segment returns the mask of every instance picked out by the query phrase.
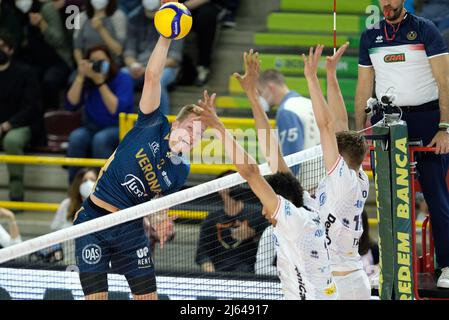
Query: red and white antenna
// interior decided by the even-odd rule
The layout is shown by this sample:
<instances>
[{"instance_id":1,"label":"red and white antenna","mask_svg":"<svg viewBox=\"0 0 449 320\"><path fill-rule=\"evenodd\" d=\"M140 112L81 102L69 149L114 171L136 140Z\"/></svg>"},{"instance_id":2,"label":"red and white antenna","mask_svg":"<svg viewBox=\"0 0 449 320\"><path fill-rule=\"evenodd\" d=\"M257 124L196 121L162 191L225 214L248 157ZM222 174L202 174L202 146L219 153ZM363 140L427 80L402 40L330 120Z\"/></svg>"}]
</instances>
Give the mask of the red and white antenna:
<instances>
[{"instance_id":1,"label":"red and white antenna","mask_svg":"<svg viewBox=\"0 0 449 320\"><path fill-rule=\"evenodd\" d=\"M337 47L337 0L334 0L334 10L333 14L334 22L333 38L334 42L334 54L336 53Z\"/></svg>"}]
</instances>

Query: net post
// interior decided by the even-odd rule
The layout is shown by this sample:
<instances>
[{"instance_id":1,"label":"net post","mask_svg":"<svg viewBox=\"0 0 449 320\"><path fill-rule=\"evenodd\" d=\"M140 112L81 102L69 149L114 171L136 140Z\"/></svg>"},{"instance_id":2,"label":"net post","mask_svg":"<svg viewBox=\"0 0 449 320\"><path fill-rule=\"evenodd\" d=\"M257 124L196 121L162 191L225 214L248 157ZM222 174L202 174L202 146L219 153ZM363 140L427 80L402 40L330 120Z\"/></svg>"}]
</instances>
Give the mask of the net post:
<instances>
[{"instance_id":1,"label":"net post","mask_svg":"<svg viewBox=\"0 0 449 320\"><path fill-rule=\"evenodd\" d=\"M390 155L392 178L392 204L393 236L395 248L394 249L395 257L394 261L395 277L394 287L396 300L414 300L414 284L412 238L412 222L411 197L411 185L409 143L407 126L404 121L398 121L390 126L390 134L391 148Z\"/></svg>"},{"instance_id":2,"label":"net post","mask_svg":"<svg viewBox=\"0 0 449 320\"><path fill-rule=\"evenodd\" d=\"M374 168L375 172L374 179L376 194L377 217L379 224L379 249L380 253L379 264L380 268L379 283L379 296L381 300L391 300L393 295L394 265L394 259L393 228L391 216L392 216L391 189L391 175L389 155L389 141L379 140L374 140ZM389 128L386 126L378 126L373 128L373 134L378 135L389 135Z\"/></svg>"},{"instance_id":3,"label":"net post","mask_svg":"<svg viewBox=\"0 0 449 320\"><path fill-rule=\"evenodd\" d=\"M375 167L376 171L375 180L377 211L379 227L380 268L381 272L379 279L379 297L383 300L414 300L415 285L413 267L412 232L411 185L409 145L407 127L405 121L393 121L385 125L374 128L374 134L378 135L385 134L389 137L386 142L375 141Z\"/></svg>"}]
</instances>

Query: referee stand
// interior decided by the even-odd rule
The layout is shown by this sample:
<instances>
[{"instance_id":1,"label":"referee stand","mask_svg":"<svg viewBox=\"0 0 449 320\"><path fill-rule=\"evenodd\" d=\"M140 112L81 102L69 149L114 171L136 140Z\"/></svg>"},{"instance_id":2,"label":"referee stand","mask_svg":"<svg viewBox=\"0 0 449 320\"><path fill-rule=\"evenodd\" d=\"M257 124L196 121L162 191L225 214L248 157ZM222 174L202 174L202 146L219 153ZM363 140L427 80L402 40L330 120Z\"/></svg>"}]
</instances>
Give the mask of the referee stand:
<instances>
[{"instance_id":1,"label":"referee stand","mask_svg":"<svg viewBox=\"0 0 449 320\"><path fill-rule=\"evenodd\" d=\"M377 216L379 223L379 239L380 259L379 296L381 300L431 300L440 299L449 300L449 290L437 289L434 262L434 249L429 217L423 222L422 231L421 256L418 256L417 243L415 203L415 193L419 188L416 166L420 154L424 152L434 152L435 148L422 147L421 142L409 141L406 121L401 121L399 113L388 114L382 109L383 120L373 128L373 135L365 137L373 141L372 154L372 166L376 192ZM426 244L429 237L429 245Z\"/></svg>"}]
</instances>

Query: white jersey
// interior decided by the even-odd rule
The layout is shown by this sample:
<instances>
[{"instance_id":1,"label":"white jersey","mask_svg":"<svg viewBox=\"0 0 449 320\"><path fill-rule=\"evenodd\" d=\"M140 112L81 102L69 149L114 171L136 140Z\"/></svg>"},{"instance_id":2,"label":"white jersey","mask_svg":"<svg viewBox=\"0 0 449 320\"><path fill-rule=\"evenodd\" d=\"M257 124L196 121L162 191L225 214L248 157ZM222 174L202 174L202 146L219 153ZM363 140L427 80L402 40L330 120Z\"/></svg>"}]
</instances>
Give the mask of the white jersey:
<instances>
[{"instance_id":1,"label":"white jersey","mask_svg":"<svg viewBox=\"0 0 449 320\"><path fill-rule=\"evenodd\" d=\"M316 193L320 208L319 211L321 223L325 226L326 241L330 254L332 271L341 272L363 269L363 264L360 256L358 252L359 244L359 240L363 232L362 218L362 214L369 190L369 181L367 176L363 170L355 171L349 168L344 159L340 156L332 170L328 174L319 185Z\"/></svg>"},{"instance_id":2,"label":"white jersey","mask_svg":"<svg viewBox=\"0 0 449 320\"><path fill-rule=\"evenodd\" d=\"M325 234L323 226L320 224L318 212L310 208L297 208L290 202L279 196L278 208L273 216L277 221L273 234L273 240L275 244L277 256L277 267L285 298L289 300L332 300L337 299L337 290L331 274L329 256L325 240Z\"/></svg>"}]
</instances>

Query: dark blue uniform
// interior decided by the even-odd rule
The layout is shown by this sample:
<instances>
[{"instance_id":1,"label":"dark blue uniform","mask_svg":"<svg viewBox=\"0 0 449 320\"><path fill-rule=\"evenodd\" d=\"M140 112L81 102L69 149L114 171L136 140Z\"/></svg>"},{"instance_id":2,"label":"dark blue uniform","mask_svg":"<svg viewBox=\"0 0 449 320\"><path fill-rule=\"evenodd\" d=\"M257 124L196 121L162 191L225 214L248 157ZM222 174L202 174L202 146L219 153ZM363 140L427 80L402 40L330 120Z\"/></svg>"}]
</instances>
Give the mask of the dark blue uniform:
<instances>
[{"instance_id":1,"label":"dark blue uniform","mask_svg":"<svg viewBox=\"0 0 449 320\"><path fill-rule=\"evenodd\" d=\"M140 113L134 128L128 133L101 171L93 194L100 199L120 209L128 208L153 199L157 195L165 195L178 191L184 184L188 176L190 167L185 159L170 152L169 143L170 125L167 118L158 110L147 115ZM144 230L142 219L138 219L95 233L76 239L76 257L80 273L97 273L106 274L110 269L110 261L113 272L124 274L129 279L148 277L154 277L154 271L149 242ZM77 224L100 217L109 213L103 209L98 207L88 199L84 203L74 223ZM96 293L91 290L85 290L85 294Z\"/></svg>"},{"instance_id":2,"label":"dark blue uniform","mask_svg":"<svg viewBox=\"0 0 449 320\"><path fill-rule=\"evenodd\" d=\"M403 107L404 113L402 119L408 124L409 140L420 140L427 146L438 132L440 118L438 86L431 70L430 59L448 54L448 50L439 31L431 21L408 13L396 31L383 20L380 24L380 28L367 30L361 36L359 67L374 67L376 78L376 91L378 99L387 93L397 95L394 104ZM449 168L449 155L436 155L432 153L427 153L422 155L418 161L419 181L422 187L424 196L430 211L438 265L442 267L449 267L449 194L445 179ZM372 118L373 124L380 119Z\"/></svg>"}]
</instances>

